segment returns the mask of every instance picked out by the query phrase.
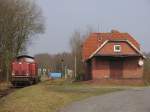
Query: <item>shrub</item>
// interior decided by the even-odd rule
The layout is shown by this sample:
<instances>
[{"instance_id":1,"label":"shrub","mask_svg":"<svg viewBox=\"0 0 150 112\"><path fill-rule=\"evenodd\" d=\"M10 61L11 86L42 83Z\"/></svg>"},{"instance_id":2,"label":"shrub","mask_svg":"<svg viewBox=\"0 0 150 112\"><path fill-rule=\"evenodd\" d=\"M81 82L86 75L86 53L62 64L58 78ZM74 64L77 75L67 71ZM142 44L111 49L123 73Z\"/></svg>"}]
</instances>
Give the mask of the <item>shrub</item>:
<instances>
[{"instance_id":1,"label":"shrub","mask_svg":"<svg viewBox=\"0 0 150 112\"><path fill-rule=\"evenodd\" d=\"M78 74L76 77L76 81L82 81L84 76L84 74L82 73Z\"/></svg>"},{"instance_id":2,"label":"shrub","mask_svg":"<svg viewBox=\"0 0 150 112\"><path fill-rule=\"evenodd\" d=\"M146 83L150 84L150 59L148 57L145 61L144 68L144 79Z\"/></svg>"}]
</instances>

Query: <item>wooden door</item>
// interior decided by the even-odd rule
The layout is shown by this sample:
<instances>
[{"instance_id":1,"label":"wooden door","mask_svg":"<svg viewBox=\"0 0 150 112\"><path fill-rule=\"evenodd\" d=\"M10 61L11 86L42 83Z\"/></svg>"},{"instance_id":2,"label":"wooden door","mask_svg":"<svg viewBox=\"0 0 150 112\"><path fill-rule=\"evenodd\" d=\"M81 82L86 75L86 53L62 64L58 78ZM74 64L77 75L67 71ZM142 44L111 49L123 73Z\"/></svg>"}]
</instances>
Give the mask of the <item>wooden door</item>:
<instances>
[{"instance_id":1,"label":"wooden door","mask_svg":"<svg viewBox=\"0 0 150 112\"><path fill-rule=\"evenodd\" d=\"M114 60L110 60L110 78L117 79L122 78L123 72L123 60L116 59Z\"/></svg>"}]
</instances>

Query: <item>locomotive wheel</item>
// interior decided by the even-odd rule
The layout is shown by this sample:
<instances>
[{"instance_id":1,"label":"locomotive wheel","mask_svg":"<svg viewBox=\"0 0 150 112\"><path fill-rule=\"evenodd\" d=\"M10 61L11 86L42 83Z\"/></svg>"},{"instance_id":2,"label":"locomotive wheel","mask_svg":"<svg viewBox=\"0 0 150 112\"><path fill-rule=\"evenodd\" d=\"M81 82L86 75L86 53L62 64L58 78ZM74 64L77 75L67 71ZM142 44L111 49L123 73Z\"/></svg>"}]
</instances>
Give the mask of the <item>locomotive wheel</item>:
<instances>
[{"instance_id":1,"label":"locomotive wheel","mask_svg":"<svg viewBox=\"0 0 150 112\"><path fill-rule=\"evenodd\" d=\"M37 82L36 78L35 80L34 78L33 84L36 84Z\"/></svg>"},{"instance_id":2,"label":"locomotive wheel","mask_svg":"<svg viewBox=\"0 0 150 112\"><path fill-rule=\"evenodd\" d=\"M14 82L12 83L13 87L17 87L17 83Z\"/></svg>"},{"instance_id":3,"label":"locomotive wheel","mask_svg":"<svg viewBox=\"0 0 150 112\"><path fill-rule=\"evenodd\" d=\"M28 84L31 85L33 84L33 81L29 81Z\"/></svg>"}]
</instances>

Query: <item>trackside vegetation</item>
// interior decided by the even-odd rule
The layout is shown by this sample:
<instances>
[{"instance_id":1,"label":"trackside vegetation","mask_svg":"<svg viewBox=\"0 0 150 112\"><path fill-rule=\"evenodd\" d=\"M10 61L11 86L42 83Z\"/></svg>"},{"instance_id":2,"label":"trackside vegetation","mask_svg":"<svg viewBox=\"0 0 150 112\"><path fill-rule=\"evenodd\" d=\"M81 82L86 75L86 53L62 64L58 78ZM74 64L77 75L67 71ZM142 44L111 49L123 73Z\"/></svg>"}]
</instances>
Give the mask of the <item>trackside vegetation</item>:
<instances>
[{"instance_id":1,"label":"trackside vegetation","mask_svg":"<svg viewBox=\"0 0 150 112\"><path fill-rule=\"evenodd\" d=\"M79 82L73 83L69 81L59 80L55 80L57 81L45 81L37 85L32 86L16 90L16 91L7 96L2 98L0 101L0 112L55 112L57 111L64 106L70 104L71 102L81 100L88 97L92 96L101 95L106 93L118 91L123 89L111 87L105 87L95 86Z\"/></svg>"}]
</instances>

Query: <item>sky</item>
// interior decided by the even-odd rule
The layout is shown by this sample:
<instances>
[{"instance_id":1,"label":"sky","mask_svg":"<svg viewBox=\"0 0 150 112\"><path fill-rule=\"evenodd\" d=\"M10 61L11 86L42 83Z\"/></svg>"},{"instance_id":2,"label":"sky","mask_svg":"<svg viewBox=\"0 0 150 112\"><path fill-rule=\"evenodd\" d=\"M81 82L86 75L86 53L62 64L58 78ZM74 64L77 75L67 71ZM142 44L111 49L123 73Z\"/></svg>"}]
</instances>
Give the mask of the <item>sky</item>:
<instances>
[{"instance_id":1,"label":"sky","mask_svg":"<svg viewBox=\"0 0 150 112\"><path fill-rule=\"evenodd\" d=\"M112 28L121 32L127 32L133 36L141 45L142 50L150 53L150 0L36 0L37 3L42 10L44 18L45 26L46 30L44 34L40 34L36 38L32 40L32 44L29 45L27 49L28 50L28 54L33 55L41 53L46 53L53 54L66 51L70 51L69 40L70 39L73 32L77 30L84 32L86 31L88 27L91 27L95 32L99 31L100 32L110 32Z\"/></svg>"}]
</instances>

